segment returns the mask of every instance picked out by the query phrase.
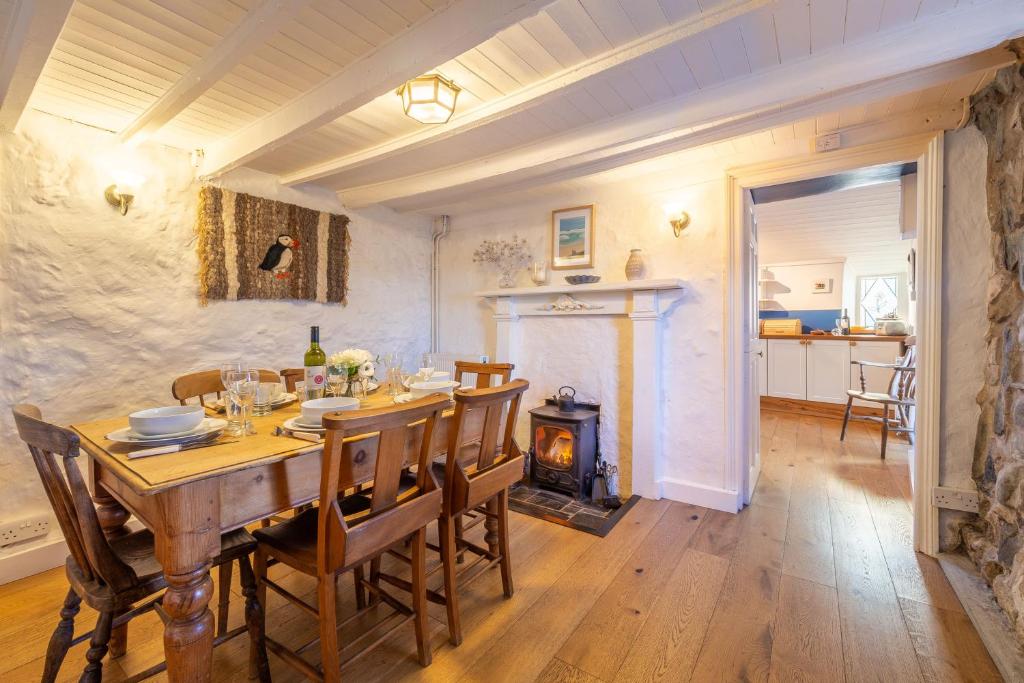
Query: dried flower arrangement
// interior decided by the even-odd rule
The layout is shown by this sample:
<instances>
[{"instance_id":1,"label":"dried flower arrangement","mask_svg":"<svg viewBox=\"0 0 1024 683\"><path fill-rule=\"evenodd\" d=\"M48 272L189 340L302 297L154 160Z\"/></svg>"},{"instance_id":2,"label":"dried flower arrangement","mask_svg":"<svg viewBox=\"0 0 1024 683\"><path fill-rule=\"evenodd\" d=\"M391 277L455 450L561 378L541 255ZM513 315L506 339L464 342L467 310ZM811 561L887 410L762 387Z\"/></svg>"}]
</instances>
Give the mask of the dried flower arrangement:
<instances>
[{"instance_id":1,"label":"dried flower arrangement","mask_svg":"<svg viewBox=\"0 0 1024 683\"><path fill-rule=\"evenodd\" d=\"M532 254L525 239L515 235L509 240L484 240L476 250L473 259L474 263L494 264L499 271L499 287L505 288L514 287L517 271L528 266L532 259Z\"/></svg>"}]
</instances>

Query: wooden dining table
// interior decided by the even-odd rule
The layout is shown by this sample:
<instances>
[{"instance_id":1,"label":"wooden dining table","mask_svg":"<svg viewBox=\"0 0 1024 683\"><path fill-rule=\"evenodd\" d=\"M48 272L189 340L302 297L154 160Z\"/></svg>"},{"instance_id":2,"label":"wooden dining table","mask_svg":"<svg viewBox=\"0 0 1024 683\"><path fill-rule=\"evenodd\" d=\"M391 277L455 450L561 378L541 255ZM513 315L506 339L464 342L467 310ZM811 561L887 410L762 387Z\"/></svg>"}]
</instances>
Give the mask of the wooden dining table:
<instances>
[{"instance_id":1,"label":"wooden dining table","mask_svg":"<svg viewBox=\"0 0 1024 683\"><path fill-rule=\"evenodd\" d=\"M210 681L214 635L213 616L208 606L214 588L209 572L213 558L219 553L221 534L318 499L323 444L271 433L286 419L300 414L297 403L251 418L256 433L230 442L168 454L129 459L133 446L108 440L106 435L129 424L126 416L71 425L81 437L82 448L89 456L89 478L101 525L109 537L128 533L125 525L132 514L154 534L156 556L166 576L164 646L170 681ZM365 455L376 451L376 434L347 438L344 446L362 482L373 479L373 458ZM438 457L446 452L453 410L448 409L435 431L434 446ZM360 408L376 408L392 405L393 399L382 390L361 401ZM419 431L411 429L406 463L415 463ZM117 632L110 650L124 649L127 632ZM467 418L464 434L480 434Z\"/></svg>"}]
</instances>

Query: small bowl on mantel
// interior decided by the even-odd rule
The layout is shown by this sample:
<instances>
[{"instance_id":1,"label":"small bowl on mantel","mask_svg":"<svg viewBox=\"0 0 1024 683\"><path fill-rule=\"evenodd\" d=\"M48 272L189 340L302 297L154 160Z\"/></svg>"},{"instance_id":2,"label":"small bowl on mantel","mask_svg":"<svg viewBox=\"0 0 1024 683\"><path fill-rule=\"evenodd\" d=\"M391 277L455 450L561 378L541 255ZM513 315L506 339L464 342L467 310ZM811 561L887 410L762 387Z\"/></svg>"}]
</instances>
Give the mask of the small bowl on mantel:
<instances>
[{"instance_id":1,"label":"small bowl on mantel","mask_svg":"<svg viewBox=\"0 0 1024 683\"><path fill-rule=\"evenodd\" d=\"M595 275L573 275L565 277L566 282L571 285L592 284L599 282L602 277Z\"/></svg>"}]
</instances>

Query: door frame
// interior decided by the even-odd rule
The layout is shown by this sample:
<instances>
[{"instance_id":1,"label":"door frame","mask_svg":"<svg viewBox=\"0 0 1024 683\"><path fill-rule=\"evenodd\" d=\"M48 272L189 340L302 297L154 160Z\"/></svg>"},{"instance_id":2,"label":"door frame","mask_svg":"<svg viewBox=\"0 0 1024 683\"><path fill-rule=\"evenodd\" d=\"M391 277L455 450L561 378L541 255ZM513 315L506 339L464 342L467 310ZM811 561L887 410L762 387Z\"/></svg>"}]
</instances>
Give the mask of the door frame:
<instances>
[{"instance_id":1,"label":"door frame","mask_svg":"<svg viewBox=\"0 0 1024 683\"><path fill-rule=\"evenodd\" d=\"M914 161L918 162L917 309L918 362L917 367L915 441L911 466L914 549L932 556L938 552L939 539L938 512L931 493L938 484L942 299L943 131L939 131L850 148L731 169L726 172L726 215L727 237L725 241L727 270L725 279L726 375L726 410L727 440L726 489L737 492L737 510L742 507L750 428L747 422L751 407L746 406L748 382L758 380L748 376L743 325L748 283L743 259L747 236L744 215L744 191L769 185L812 178L866 166Z\"/></svg>"}]
</instances>

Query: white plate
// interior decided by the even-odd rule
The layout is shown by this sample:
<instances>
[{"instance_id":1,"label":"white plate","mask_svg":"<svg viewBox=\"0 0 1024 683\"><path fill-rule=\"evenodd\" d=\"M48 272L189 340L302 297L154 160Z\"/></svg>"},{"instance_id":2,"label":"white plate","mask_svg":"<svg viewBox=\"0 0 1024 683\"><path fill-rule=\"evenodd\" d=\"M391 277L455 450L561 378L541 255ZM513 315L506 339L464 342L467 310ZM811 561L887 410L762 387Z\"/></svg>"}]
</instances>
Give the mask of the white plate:
<instances>
[{"instance_id":1,"label":"white plate","mask_svg":"<svg viewBox=\"0 0 1024 683\"><path fill-rule=\"evenodd\" d=\"M322 433L326 431L323 427L311 426L300 422L297 417L292 417L284 421L282 426L286 429L297 431L317 433Z\"/></svg>"},{"instance_id":2,"label":"white plate","mask_svg":"<svg viewBox=\"0 0 1024 683\"><path fill-rule=\"evenodd\" d=\"M198 427L187 432L175 434L156 436L145 436L137 434L127 427L107 434L105 438L116 443L163 445L173 443L181 443L205 437L222 430L228 425L226 420L215 418L205 418Z\"/></svg>"},{"instance_id":3,"label":"white plate","mask_svg":"<svg viewBox=\"0 0 1024 683\"><path fill-rule=\"evenodd\" d=\"M402 404L407 403L413 400L412 394L409 392L396 395L393 399L395 404Z\"/></svg>"}]
</instances>

